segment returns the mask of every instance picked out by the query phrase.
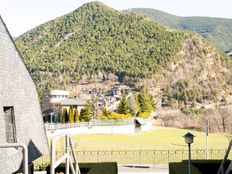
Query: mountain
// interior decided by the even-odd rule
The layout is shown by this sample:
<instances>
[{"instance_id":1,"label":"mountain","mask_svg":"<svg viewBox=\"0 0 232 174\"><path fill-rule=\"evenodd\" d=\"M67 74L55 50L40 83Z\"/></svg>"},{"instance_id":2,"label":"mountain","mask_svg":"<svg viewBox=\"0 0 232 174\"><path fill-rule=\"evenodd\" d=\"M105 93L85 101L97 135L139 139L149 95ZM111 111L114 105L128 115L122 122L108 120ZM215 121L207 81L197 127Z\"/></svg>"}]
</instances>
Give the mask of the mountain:
<instances>
[{"instance_id":1,"label":"mountain","mask_svg":"<svg viewBox=\"0 0 232 174\"><path fill-rule=\"evenodd\" d=\"M99 2L93 2L84 5L76 10L70 13L47 22L27 32L16 39L16 44L21 53L24 58L24 62L31 73L40 91L45 88L65 88L75 86L75 84L82 80L100 79L104 81L113 75L117 77L119 81L136 86L146 84L151 90L155 91L171 86L174 90L176 85L183 81L188 83L186 90L194 91L192 95L202 96L209 93L213 95L215 100L218 93L220 95L219 100L223 95L227 96L232 93L231 84L232 80L231 71L231 60L218 50L205 41L198 34L170 29L158 23L143 15L135 14L129 14L112 9Z\"/></svg>"},{"instance_id":2,"label":"mountain","mask_svg":"<svg viewBox=\"0 0 232 174\"><path fill-rule=\"evenodd\" d=\"M224 51L232 49L232 19L221 18L205 17L181 17L169 14L155 9L143 8L135 8L127 10L123 12L136 13L140 13L146 15L159 22L171 28L175 29L188 30L193 31L198 33L206 39L208 40L216 46Z\"/></svg>"}]
</instances>

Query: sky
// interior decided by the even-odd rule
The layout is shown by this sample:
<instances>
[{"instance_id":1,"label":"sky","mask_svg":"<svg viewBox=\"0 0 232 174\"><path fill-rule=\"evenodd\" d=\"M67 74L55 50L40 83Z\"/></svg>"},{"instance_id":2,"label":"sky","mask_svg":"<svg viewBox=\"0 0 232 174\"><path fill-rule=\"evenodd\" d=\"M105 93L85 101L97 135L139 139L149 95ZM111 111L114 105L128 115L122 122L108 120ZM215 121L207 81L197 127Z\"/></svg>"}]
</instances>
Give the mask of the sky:
<instances>
[{"instance_id":1,"label":"sky","mask_svg":"<svg viewBox=\"0 0 232 174\"><path fill-rule=\"evenodd\" d=\"M12 36L16 37L33 28L45 22L68 13L76 9L85 3L91 2L93 0L0 0L0 14L8 28ZM180 16L202 16L219 17L232 18L232 0L98 0L109 6L118 10L133 8L152 8L164 11L173 14Z\"/></svg>"}]
</instances>

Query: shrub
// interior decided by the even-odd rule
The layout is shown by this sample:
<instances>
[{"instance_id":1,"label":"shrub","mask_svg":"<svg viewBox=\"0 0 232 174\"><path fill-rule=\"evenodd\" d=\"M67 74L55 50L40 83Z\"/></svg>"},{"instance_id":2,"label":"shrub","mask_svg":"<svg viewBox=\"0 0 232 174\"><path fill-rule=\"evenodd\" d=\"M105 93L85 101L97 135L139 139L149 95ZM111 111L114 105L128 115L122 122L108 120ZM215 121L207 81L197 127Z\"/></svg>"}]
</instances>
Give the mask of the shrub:
<instances>
[{"instance_id":1,"label":"shrub","mask_svg":"<svg viewBox=\"0 0 232 174\"><path fill-rule=\"evenodd\" d=\"M102 115L102 117L100 118L105 119L125 119L132 118L131 114L120 114L113 112L107 115Z\"/></svg>"},{"instance_id":2,"label":"shrub","mask_svg":"<svg viewBox=\"0 0 232 174\"><path fill-rule=\"evenodd\" d=\"M192 115L197 115L204 114L206 111L207 110L203 107L197 108L195 104L193 104L189 107L185 107L180 110L185 114L189 116Z\"/></svg>"},{"instance_id":3,"label":"shrub","mask_svg":"<svg viewBox=\"0 0 232 174\"><path fill-rule=\"evenodd\" d=\"M139 113L138 117L140 117L146 119L150 118L150 113L148 112L142 112L144 113Z\"/></svg>"}]
</instances>

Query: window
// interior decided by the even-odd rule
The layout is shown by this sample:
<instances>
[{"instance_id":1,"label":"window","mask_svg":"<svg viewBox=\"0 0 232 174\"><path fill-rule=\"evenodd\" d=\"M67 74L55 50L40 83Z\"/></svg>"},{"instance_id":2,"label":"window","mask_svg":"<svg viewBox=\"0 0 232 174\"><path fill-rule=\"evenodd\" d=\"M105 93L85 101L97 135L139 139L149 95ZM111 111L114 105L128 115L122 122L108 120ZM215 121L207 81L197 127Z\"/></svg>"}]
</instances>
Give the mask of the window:
<instances>
[{"instance_id":1,"label":"window","mask_svg":"<svg viewBox=\"0 0 232 174\"><path fill-rule=\"evenodd\" d=\"M6 140L9 143L15 143L16 141L16 132L15 123L14 108L12 107L3 107L4 113L5 128Z\"/></svg>"}]
</instances>

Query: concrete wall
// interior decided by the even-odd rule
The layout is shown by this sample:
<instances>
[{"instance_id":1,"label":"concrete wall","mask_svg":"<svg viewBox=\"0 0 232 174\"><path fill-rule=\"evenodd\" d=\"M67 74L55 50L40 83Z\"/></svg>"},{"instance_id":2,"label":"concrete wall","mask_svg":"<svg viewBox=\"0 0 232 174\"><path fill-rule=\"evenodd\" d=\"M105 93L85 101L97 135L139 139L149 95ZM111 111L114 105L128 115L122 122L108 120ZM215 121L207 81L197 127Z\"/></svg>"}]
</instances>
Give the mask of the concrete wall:
<instances>
[{"instance_id":1,"label":"concrete wall","mask_svg":"<svg viewBox=\"0 0 232 174\"><path fill-rule=\"evenodd\" d=\"M47 136L53 136L58 135L63 133L78 134L131 134L148 131L152 129L152 123L150 122L140 127L141 128L136 128L134 124L129 125L111 126L91 126L79 127L65 128L59 128L59 125L55 124L51 125L46 125L47 127L50 131L47 131Z\"/></svg>"},{"instance_id":2,"label":"concrete wall","mask_svg":"<svg viewBox=\"0 0 232 174\"><path fill-rule=\"evenodd\" d=\"M58 135L62 133L79 134L134 134L135 132L135 130L134 125L124 125L122 126L102 126L84 127L80 127L64 129L58 129L54 131L47 131L47 135L50 136Z\"/></svg>"},{"instance_id":3,"label":"concrete wall","mask_svg":"<svg viewBox=\"0 0 232 174\"><path fill-rule=\"evenodd\" d=\"M16 131L16 138L18 143L23 143L27 145L29 149L29 162L37 158L47 151L47 141L43 124L41 112L36 89L35 85L22 60L20 55L17 50L0 16L0 143L6 143L5 125L3 107L10 106L14 108L15 121ZM21 149L9 148L11 149L0 149L0 173L8 174L13 172L17 170L20 166L22 161L22 154Z\"/></svg>"},{"instance_id":4,"label":"concrete wall","mask_svg":"<svg viewBox=\"0 0 232 174\"><path fill-rule=\"evenodd\" d=\"M150 120L149 122L145 122L147 123L141 126L141 131L143 132L148 131L152 129L152 123Z\"/></svg>"}]
</instances>

